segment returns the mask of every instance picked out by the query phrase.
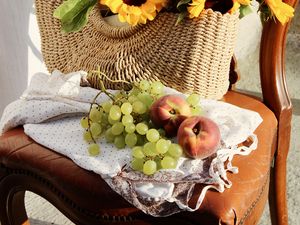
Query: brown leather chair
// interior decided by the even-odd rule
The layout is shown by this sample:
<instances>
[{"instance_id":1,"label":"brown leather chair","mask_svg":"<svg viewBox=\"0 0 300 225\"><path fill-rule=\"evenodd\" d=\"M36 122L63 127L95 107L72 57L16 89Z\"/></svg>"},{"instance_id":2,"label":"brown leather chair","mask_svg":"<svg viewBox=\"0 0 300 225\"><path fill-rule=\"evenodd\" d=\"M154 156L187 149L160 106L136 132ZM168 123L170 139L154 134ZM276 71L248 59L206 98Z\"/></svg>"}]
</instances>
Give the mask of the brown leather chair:
<instances>
[{"instance_id":1,"label":"brown leather chair","mask_svg":"<svg viewBox=\"0 0 300 225\"><path fill-rule=\"evenodd\" d=\"M292 107L286 86L284 68L284 61L285 41L288 25L283 26L270 20L264 27L261 41L260 64L261 83L263 96L262 100L230 90L224 97L224 101L231 103L244 108L256 111L262 116L263 122L255 132L259 139L258 148L247 157L234 156L233 164L239 166L239 174L229 174L229 178L233 183L232 187L223 193L208 191L204 201L199 210L195 212L182 212L166 218L156 218L146 215L131 205L109 188L99 175L80 168L69 159L38 144L25 135L22 128L17 128L9 131L0 137L0 220L2 225L17 225L29 223L24 206L24 191L31 191L45 198L76 224L183 224L204 224L208 225L219 224L256 224L259 220L264 208L266 201L269 195L272 220L273 224L287 224L286 181L286 160L289 147L291 126ZM194 205L202 187L198 184L189 205ZM231 84L236 78L236 72L231 70ZM296 0L288 0L289 4L296 6Z\"/></svg>"}]
</instances>

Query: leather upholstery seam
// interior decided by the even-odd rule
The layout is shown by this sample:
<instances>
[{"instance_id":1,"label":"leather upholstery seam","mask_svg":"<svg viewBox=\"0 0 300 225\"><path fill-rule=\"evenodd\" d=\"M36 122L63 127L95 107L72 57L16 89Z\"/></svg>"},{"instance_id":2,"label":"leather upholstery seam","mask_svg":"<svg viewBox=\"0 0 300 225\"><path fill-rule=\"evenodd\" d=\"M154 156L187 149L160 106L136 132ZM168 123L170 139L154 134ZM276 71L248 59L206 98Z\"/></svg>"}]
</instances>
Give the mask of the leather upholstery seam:
<instances>
[{"instance_id":1,"label":"leather upholstery seam","mask_svg":"<svg viewBox=\"0 0 300 225\"><path fill-rule=\"evenodd\" d=\"M13 154L21 149L25 148L35 143L32 142L30 143L29 143L20 147L19 147L8 153L6 157L9 157Z\"/></svg>"}]
</instances>

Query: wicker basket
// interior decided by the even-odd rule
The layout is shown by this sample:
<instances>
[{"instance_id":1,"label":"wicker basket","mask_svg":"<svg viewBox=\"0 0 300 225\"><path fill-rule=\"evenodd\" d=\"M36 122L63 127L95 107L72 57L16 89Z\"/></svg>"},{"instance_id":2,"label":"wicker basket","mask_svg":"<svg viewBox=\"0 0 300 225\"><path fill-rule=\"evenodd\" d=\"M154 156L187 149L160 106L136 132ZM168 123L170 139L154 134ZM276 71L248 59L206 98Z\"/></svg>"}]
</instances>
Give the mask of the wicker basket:
<instances>
[{"instance_id":1,"label":"wicker basket","mask_svg":"<svg viewBox=\"0 0 300 225\"><path fill-rule=\"evenodd\" d=\"M62 0L36 0L37 15L42 39L42 51L45 62L49 71L58 69L65 73L78 70L94 70L97 65L112 79L121 79L131 81L137 81L143 79L155 80L159 79L166 85L183 92L198 92L203 98L220 99L227 92L229 81L229 69L235 43L238 19L238 15L222 14L209 10L203 11L198 19L188 19L176 26L177 15L173 13L160 13L155 20L144 25L131 27L114 27L107 24L101 16L98 7L93 10L88 24L81 33L61 34L60 22L52 16L55 8L60 4ZM109 88L118 89L119 85L105 80L105 85ZM98 87L97 79L91 79L92 87Z\"/></svg>"}]
</instances>

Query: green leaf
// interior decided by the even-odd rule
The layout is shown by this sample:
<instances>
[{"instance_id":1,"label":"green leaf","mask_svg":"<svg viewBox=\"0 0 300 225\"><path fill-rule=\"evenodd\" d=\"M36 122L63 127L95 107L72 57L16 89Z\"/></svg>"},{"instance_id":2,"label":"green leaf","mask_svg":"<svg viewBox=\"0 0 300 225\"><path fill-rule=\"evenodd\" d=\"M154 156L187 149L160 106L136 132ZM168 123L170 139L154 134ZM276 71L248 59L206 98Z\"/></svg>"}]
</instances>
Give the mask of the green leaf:
<instances>
[{"instance_id":1,"label":"green leaf","mask_svg":"<svg viewBox=\"0 0 300 225\"><path fill-rule=\"evenodd\" d=\"M191 2L191 0L180 0L177 5L178 6L176 6L179 12L183 12L186 11L187 5L187 4Z\"/></svg>"},{"instance_id":2,"label":"green leaf","mask_svg":"<svg viewBox=\"0 0 300 225\"><path fill-rule=\"evenodd\" d=\"M93 9L94 5L88 7L79 13L71 22L67 23L62 23L62 31L66 33L72 32L76 32L79 31L87 24L89 15L91 10Z\"/></svg>"},{"instance_id":3,"label":"green leaf","mask_svg":"<svg viewBox=\"0 0 300 225\"><path fill-rule=\"evenodd\" d=\"M177 25L182 22L187 15L187 13L185 10L184 12L180 12L179 14L175 25Z\"/></svg>"},{"instance_id":4,"label":"green leaf","mask_svg":"<svg viewBox=\"0 0 300 225\"><path fill-rule=\"evenodd\" d=\"M60 19L62 24L62 31L66 33L80 31L87 23L89 14L92 9L97 2L97 0L66 0L55 10L53 16L56 18Z\"/></svg>"},{"instance_id":5,"label":"green leaf","mask_svg":"<svg viewBox=\"0 0 300 225\"><path fill-rule=\"evenodd\" d=\"M240 8L240 13L239 17L240 19L249 14L253 12L250 6L251 5L241 5Z\"/></svg>"},{"instance_id":6,"label":"green leaf","mask_svg":"<svg viewBox=\"0 0 300 225\"><path fill-rule=\"evenodd\" d=\"M80 2L76 4L76 6L63 16L61 20L63 24L71 21L78 15L82 12L84 11L91 6L96 5L94 4L98 1L92 0L80 0Z\"/></svg>"},{"instance_id":7,"label":"green leaf","mask_svg":"<svg viewBox=\"0 0 300 225\"><path fill-rule=\"evenodd\" d=\"M86 11L87 8L91 6L96 4L97 0L66 0L68 1L64 1L54 12L53 16L56 18L60 19L62 23L71 23L72 20L78 16L81 12Z\"/></svg>"},{"instance_id":8,"label":"green leaf","mask_svg":"<svg viewBox=\"0 0 300 225\"><path fill-rule=\"evenodd\" d=\"M54 10L53 16L58 19L62 19L63 16L73 8L75 7L78 2L80 2L80 0L67 0L65 1L58 7Z\"/></svg>"}]
</instances>

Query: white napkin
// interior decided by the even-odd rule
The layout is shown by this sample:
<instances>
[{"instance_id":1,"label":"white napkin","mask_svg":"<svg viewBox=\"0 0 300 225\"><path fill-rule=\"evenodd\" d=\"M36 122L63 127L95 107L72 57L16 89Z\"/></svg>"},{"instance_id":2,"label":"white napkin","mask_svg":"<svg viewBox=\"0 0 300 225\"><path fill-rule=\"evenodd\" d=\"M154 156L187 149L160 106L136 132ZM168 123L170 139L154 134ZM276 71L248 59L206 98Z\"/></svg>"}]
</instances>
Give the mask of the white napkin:
<instances>
[{"instance_id":1,"label":"white napkin","mask_svg":"<svg viewBox=\"0 0 300 225\"><path fill-rule=\"evenodd\" d=\"M101 154L95 157L90 157L87 152L88 145L82 138L83 130L80 125L80 118L89 111L90 102L99 91L88 87L80 87L80 79L86 74L82 71L65 75L55 70L52 75L40 74L33 76L31 83L20 99L7 106L1 119L0 124L0 134L19 125L24 125L25 133L37 142L72 159L77 164L83 168L99 174L113 187L110 179L117 175L126 164L130 164L131 158L130 149L117 150L112 144L108 144L103 140L99 141L101 150ZM235 154L241 154L246 155L256 148L257 142L256 136L253 133L262 120L259 114L227 103L213 100L201 100L200 103L204 111L204 115L215 121L219 126L223 143L223 148L218 150L217 156L212 162L211 168L209 172L210 182L216 185L207 187L205 191L209 188L216 188L220 191L223 191L225 187L229 188L231 184L226 175L226 171L238 172L238 168L231 166L231 160ZM137 193L145 198L164 199L170 202L176 201L172 196L174 185L168 182L158 184L154 182L142 182L134 187ZM195 173L200 174L203 167L203 160L193 160L181 157L177 167L174 171L180 174L184 177ZM237 145L250 137L253 139L253 144L249 147L244 147L238 148ZM187 205L177 202L179 207L188 210L193 211L199 207L205 195L204 192L195 209L190 209ZM105 101L109 98L104 94L99 97L99 102ZM171 93L182 94L172 89L166 88L166 93ZM224 163L227 160L230 160L226 168Z\"/></svg>"}]
</instances>

